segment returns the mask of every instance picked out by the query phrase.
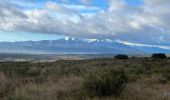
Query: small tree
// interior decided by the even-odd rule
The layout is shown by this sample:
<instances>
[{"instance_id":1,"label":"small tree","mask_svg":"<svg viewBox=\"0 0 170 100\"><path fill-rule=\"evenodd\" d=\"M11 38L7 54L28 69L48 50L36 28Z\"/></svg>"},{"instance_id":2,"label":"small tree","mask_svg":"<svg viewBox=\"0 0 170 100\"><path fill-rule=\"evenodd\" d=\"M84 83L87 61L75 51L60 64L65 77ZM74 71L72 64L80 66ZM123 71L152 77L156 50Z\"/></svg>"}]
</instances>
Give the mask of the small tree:
<instances>
[{"instance_id":1,"label":"small tree","mask_svg":"<svg viewBox=\"0 0 170 100\"><path fill-rule=\"evenodd\" d=\"M152 54L151 58L156 58L163 59L167 58L166 54L162 53L156 53Z\"/></svg>"},{"instance_id":2,"label":"small tree","mask_svg":"<svg viewBox=\"0 0 170 100\"><path fill-rule=\"evenodd\" d=\"M114 56L114 58L119 59L128 59L128 56L123 54L119 54L119 55Z\"/></svg>"}]
</instances>

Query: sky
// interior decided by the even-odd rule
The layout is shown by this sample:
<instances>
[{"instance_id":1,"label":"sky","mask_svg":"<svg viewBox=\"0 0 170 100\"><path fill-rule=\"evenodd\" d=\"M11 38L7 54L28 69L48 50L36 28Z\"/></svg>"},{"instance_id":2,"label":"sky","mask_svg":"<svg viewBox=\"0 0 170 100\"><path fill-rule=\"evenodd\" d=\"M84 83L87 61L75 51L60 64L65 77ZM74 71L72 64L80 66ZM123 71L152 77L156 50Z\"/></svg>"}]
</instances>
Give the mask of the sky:
<instances>
[{"instance_id":1,"label":"sky","mask_svg":"<svg viewBox=\"0 0 170 100\"><path fill-rule=\"evenodd\" d=\"M67 36L80 38L97 39L110 39L115 40L126 41L129 43L141 44L156 45L170 45L170 9L169 11L170 4L170 0L0 0L0 41L16 41L39 40L53 40Z\"/></svg>"}]
</instances>

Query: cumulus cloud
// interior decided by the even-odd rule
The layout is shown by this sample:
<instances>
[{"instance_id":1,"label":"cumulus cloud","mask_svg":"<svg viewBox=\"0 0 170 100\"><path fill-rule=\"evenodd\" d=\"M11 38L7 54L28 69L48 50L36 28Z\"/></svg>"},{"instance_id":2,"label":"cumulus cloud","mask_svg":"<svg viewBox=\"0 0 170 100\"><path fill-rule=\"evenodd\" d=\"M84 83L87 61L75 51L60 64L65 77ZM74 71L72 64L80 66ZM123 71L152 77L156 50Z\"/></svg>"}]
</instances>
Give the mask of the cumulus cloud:
<instances>
[{"instance_id":1,"label":"cumulus cloud","mask_svg":"<svg viewBox=\"0 0 170 100\"><path fill-rule=\"evenodd\" d=\"M14 4L10 2L6 2L5 0L1 0L0 7L0 30L7 31L22 31L36 33L40 33L53 34L71 36L77 37L94 38L104 38L117 39L141 43L146 43L155 44L164 43L170 40L170 10L168 10L170 4L170 0L144 0L143 4L139 6L132 6L128 4L123 0L108 0L108 9L104 9L92 6L78 5L60 4L55 2L49 1L51 2L45 2L45 6L44 6L39 9L21 9L19 4ZM84 4L89 4L92 0L80 0Z\"/></svg>"},{"instance_id":2,"label":"cumulus cloud","mask_svg":"<svg viewBox=\"0 0 170 100\"><path fill-rule=\"evenodd\" d=\"M25 17L27 16L23 13L23 12L18 9L17 10L17 5L13 4L3 0L1 0L0 7L0 17L13 16L18 17L22 17L20 18Z\"/></svg>"},{"instance_id":3,"label":"cumulus cloud","mask_svg":"<svg viewBox=\"0 0 170 100\"><path fill-rule=\"evenodd\" d=\"M63 6L56 3L51 2L47 2L46 7L51 10L55 11L59 13L68 14L70 15L75 13L76 11L71 9L67 9L69 8Z\"/></svg>"}]
</instances>

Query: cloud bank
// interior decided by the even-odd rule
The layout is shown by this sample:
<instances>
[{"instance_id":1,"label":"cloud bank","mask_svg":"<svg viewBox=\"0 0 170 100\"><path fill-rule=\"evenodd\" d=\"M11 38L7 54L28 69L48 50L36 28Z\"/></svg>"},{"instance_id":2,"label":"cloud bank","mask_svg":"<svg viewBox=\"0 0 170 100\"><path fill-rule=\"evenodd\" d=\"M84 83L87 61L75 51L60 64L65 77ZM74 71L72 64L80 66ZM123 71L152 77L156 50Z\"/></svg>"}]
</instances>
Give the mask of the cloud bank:
<instances>
[{"instance_id":1,"label":"cloud bank","mask_svg":"<svg viewBox=\"0 0 170 100\"><path fill-rule=\"evenodd\" d=\"M30 2L26 1L21 3L18 2L21 0L13 0L9 1L5 0L0 0L0 31L15 31L29 32L37 34L39 33L50 34L55 34L60 35L77 37L86 38L103 38L116 39L133 42L152 44L162 44L169 45L170 35L170 9L169 11L170 4L170 0L143 0L143 4L137 6L133 6L129 4L124 0L106 0L108 5L107 9L100 8L95 6L91 4L93 0L80 0L80 4L70 4L68 0L63 0L59 3L57 2L47 1L42 3L41 6L35 6L37 2L32 1Z\"/></svg>"}]
</instances>

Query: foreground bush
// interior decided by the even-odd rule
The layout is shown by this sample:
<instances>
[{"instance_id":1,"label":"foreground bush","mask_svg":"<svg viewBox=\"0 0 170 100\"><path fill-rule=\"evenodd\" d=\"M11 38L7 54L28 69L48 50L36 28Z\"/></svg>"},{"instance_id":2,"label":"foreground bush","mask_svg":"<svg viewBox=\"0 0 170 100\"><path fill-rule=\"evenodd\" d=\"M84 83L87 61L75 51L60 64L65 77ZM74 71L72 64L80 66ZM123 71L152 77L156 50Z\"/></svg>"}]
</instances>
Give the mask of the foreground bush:
<instances>
[{"instance_id":1,"label":"foreground bush","mask_svg":"<svg viewBox=\"0 0 170 100\"><path fill-rule=\"evenodd\" d=\"M112 95L117 96L121 93L124 88L127 81L127 78L123 70L115 70L111 69L113 70L106 70L99 73L95 75L92 75L86 78L83 84L83 87L87 95L91 97L97 96L100 97L106 96L110 96Z\"/></svg>"},{"instance_id":2,"label":"foreground bush","mask_svg":"<svg viewBox=\"0 0 170 100\"><path fill-rule=\"evenodd\" d=\"M163 59L167 58L166 54L162 53L154 53L156 54L152 54L151 58L158 58Z\"/></svg>"},{"instance_id":3,"label":"foreground bush","mask_svg":"<svg viewBox=\"0 0 170 100\"><path fill-rule=\"evenodd\" d=\"M114 57L114 58L119 59L128 59L128 56L126 55L120 54L115 56Z\"/></svg>"}]
</instances>

